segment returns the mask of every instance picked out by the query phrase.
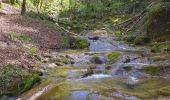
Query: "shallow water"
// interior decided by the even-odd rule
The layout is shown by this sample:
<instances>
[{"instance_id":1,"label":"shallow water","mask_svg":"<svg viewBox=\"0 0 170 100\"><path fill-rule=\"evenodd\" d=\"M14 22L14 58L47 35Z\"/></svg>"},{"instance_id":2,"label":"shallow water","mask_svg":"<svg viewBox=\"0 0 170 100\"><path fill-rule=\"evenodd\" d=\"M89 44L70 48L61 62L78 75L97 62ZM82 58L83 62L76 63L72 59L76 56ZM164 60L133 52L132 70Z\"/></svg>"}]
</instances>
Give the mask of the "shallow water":
<instances>
[{"instance_id":1,"label":"shallow water","mask_svg":"<svg viewBox=\"0 0 170 100\"><path fill-rule=\"evenodd\" d=\"M62 51L62 53L68 54L75 60L75 64L45 69L44 76L41 78L43 79L40 85L34 87L29 91L23 94L19 98L22 100L27 100L25 99L32 100L140 100L147 99L145 100L152 99L154 100L161 96L158 92L159 89L165 86L169 85L169 81L165 79L157 77L151 77L142 70L141 69L151 63L146 57L135 60L129 63L122 63L124 57L120 57L116 63L112 64L108 64L107 56L106 56L108 52L116 50L121 52L121 55L127 55L133 58L140 56L141 52L144 52L139 50L134 47L131 47L125 44L115 41L110 42L104 39L100 39L95 41L90 40L91 45L89 50L83 51L78 51L74 50L68 51ZM103 62L102 64L95 64L90 61L93 55L99 56ZM87 74L92 66L96 66L92 69L92 73ZM124 68L131 66L131 71ZM111 69L107 70L106 66L111 66ZM81 77L86 74L87 76Z\"/></svg>"}]
</instances>

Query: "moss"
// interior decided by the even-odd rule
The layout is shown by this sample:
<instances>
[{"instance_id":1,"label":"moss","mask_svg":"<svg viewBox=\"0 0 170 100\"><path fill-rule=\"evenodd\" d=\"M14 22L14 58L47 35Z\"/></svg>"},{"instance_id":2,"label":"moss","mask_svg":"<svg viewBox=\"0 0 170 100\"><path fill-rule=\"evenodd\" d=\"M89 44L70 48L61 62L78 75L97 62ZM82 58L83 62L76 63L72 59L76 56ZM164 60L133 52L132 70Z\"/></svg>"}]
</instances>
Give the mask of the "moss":
<instances>
[{"instance_id":1,"label":"moss","mask_svg":"<svg viewBox=\"0 0 170 100\"><path fill-rule=\"evenodd\" d=\"M120 56L120 52L114 51L107 54L107 56L109 61L112 61L116 59Z\"/></svg>"},{"instance_id":2,"label":"moss","mask_svg":"<svg viewBox=\"0 0 170 100\"><path fill-rule=\"evenodd\" d=\"M31 42L32 40L32 36L28 34L22 34L18 37L20 41L25 42Z\"/></svg>"},{"instance_id":3,"label":"moss","mask_svg":"<svg viewBox=\"0 0 170 100\"><path fill-rule=\"evenodd\" d=\"M22 84L22 92L29 90L34 84L40 81L40 78L38 74L34 73L33 74L27 77L26 78Z\"/></svg>"},{"instance_id":4,"label":"moss","mask_svg":"<svg viewBox=\"0 0 170 100\"><path fill-rule=\"evenodd\" d=\"M28 53L30 57L32 57L36 55L37 55L38 52L36 48L32 48L28 50L30 51Z\"/></svg>"},{"instance_id":5,"label":"moss","mask_svg":"<svg viewBox=\"0 0 170 100\"><path fill-rule=\"evenodd\" d=\"M157 74L161 71L162 67L161 66L151 65L145 68L146 72L152 75L156 75Z\"/></svg>"},{"instance_id":6,"label":"moss","mask_svg":"<svg viewBox=\"0 0 170 100\"><path fill-rule=\"evenodd\" d=\"M68 59L63 57L59 59L59 62L61 62L65 64L69 63L68 62Z\"/></svg>"},{"instance_id":7,"label":"moss","mask_svg":"<svg viewBox=\"0 0 170 100\"><path fill-rule=\"evenodd\" d=\"M138 36L137 36L134 41L134 44L138 45L142 45L149 42L149 38L146 37L142 35Z\"/></svg>"},{"instance_id":8,"label":"moss","mask_svg":"<svg viewBox=\"0 0 170 100\"><path fill-rule=\"evenodd\" d=\"M167 51L170 51L170 44L166 46Z\"/></svg>"},{"instance_id":9,"label":"moss","mask_svg":"<svg viewBox=\"0 0 170 100\"><path fill-rule=\"evenodd\" d=\"M153 61L161 61L166 60L166 57L164 56L154 56L153 59Z\"/></svg>"},{"instance_id":10,"label":"moss","mask_svg":"<svg viewBox=\"0 0 170 100\"><path fill-rule=\"evenodd\" d=\"M40 80L39 75L37 74L30 74L27 70L20 68L18 68L13 65L10 64L5 66L3 67L5 68L1 69L0 74L0 95L9 95L16 96L25 91L29 89L28 88L30 89L32 85L36 83L37 81L34 80Z\"/></svg>"},{"instance_id":11,"label":"moss","mask_svg":"<svg viewBox=\"0 0 170 100\"><path fill-rule=\"evenodd\" d=\"M151 52L156 53L156 52L160 52L160 47L157 45L152 45L151 48Z\"/></svg>"},{"instance_id":12,"label":"moss","mask_svg":"<svg viewBox=\"0 0 170 100\"><path fill-rule=\"evenodd\" d=\"M90 44L86 39L82 38L72 38L70 41L70 48L75 49L82 49L86 48L90 46Z\"/></svg>"},{"instance_id":13,"label":"moss","mask_svg":"<svg viewBox=\"0 0 170 100\"><path fill-rule=\"evenodd\" d=\"M170 85L167 86L159 89L160 94L164 96L170 96Z\"/></svg>"}]
</instances>

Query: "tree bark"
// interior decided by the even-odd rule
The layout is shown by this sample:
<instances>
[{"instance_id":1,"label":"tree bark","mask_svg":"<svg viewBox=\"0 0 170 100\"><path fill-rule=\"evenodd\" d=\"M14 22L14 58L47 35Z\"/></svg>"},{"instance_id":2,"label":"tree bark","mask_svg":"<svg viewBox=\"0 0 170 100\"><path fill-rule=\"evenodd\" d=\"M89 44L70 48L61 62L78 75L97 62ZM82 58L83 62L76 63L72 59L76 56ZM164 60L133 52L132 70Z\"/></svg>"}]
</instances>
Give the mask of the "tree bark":
<instances>
[{"instance_id":1,"label":"tree bark","mask_svg":"<svg viewBox=\"0 0 170 100\"><path fill-rule=\"evenodd\" d=\"M21 8L21 15L24 15L26 12L26 0L23 0Z\"/></svg>"},{"instance_id":2,"label":"tree bark","mask_svg":"<svg viewBox=\"0 0 170 100\"><path fill-rule=\"evenodd\" d=\"M0 0L0 9L2 6L2 0Z\"/></svg>"}]
</instances>

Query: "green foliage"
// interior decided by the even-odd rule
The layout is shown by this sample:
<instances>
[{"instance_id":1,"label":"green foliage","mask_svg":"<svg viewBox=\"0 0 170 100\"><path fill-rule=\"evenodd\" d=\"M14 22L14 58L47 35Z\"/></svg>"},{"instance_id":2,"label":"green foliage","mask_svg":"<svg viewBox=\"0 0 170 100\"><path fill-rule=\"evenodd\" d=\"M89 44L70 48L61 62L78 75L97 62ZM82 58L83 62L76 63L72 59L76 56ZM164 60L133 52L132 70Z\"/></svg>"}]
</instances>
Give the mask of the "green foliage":
<instances>
[{"instance_id":1,"label":"green foliage","mask_svg":"<svg viewBox=\"0 0 170 100\"><path fill-rule=\"evenodd\" d=\"M18 39L23 42L27 42L25 43L30 42L32 41L32 36L28 34L22 33L21 35L17 35L19 34L15 32L10 32L9 35L11 39Z\"/></svg>"},{"instance_id":2,"label":"green foliage","mask_svg":"<svg viewBox=\"0 0 170 100\"><path fill-rule=\"evenodd\" d=\"M170 44L166 45L167 52L168 51L170 51Z\"/></svg>"},{"instance_id":3,"label":"green foliage","mask_svg":"<svg viewBox=\"0 0 170 100\"><path fill-rule=\"evenodd\" d=\"M37 52L37 48L32 47L34 48L29 49L28 53L30 57L37 55L38 51Z\"/></svg>"},{"instance_id":4,"label":"green foliage","mask_svg":"<svg viewBox=\"0 0 170 100\"><path fill-rule=\"evenodd\" d=\"M63 38L63 44L64 48L69 48L70 46L70 37L68 35L64 35Z\"/></svg>"},{"instance_id":5,"label":"green foliage","mask_svg":"<svg viewBox=\"0 0 170 100\"><path fill-rule=\"evenodd\" d=\"M138 45L142 45L149 42L149 38L145 37L147 36L139 35L141 36L137 36L134 41L134 44Z\"/></svg>"},{"instance_id":6,"label":"green foliage","mask_svg":"<svg viewBox=\"0 0 170 100\"><path fill-rule=\"evenodd\" d=\"M109 53L108 52L107 56L110 62L111 61L116 59L120 56L120 52L114 51Z\"/></svg>"},{"instance_id":7,"label":"green foliage","mask_svg":"<svg viewBox=\"0 0 170 100\"><path fill-rule=\"evenodd\" d=\"M156 52L160 52L160 46L158 45L152 45L151 48L151 52L155 53Z\"/></svg>"},{"instance_id":8,"label":"green foliage","mask_svg":"<svg viewBox=\"0 0 170 100\"><path fill-rule=\"evenodd\" d=\"M145 69L147 72L148 73L152 75L155 75L159 73L157 72L160 72L162 68L161 66L149 65L151 66L146 67Z\"/></svg>"},{"instance_id":9,"label":"green foliage","mask_svg":"<svg viewBox=\"0 0 170 100\"><path fill-rule=\"evenodd\" d=\"M163 51L166 52L170 51L170 47L169 42L162 42L164 43L158 42L154 42L156 43L152 43L150 44L151 52L153 52L154 53Z\"/></svg>"},{"instance_id":10,"label":"green foliage","mask_svg":"<svg viewBox=\"0 0 170 100\"><path fill-rule=\"evenodd\" d=\"M128 43L133 43L136 38L136 35L130 35L126 36L122 39Z\"/></svg>"},{"instance_id":11,"label":"green foliage","mask_svg":"<svg viewBox=\"0 0 170 100\"><path fill-rule=\"evenodd\" d=\"M15 32L10 32L9 34L10 38L14 39L17 38L17 33Z\"/></svg>"},{"instance_id":12,"label":"green foliage","mask_svg":"<svg viewBox=\"0 0 170 100\"><path fill-rule=\"evenodd\" d=\"M13 65L9 64L5 66L4 67L4 68L0 70L0 95L17 95L27 90L34 84L38 81L39 81L39 77L38 74L30 74L28 71L21 68L18 68Z\"/></svg>"},{"instance_id":13,"label":"green foliage","mask_svg":"<svg viewBox=\"0 0 170 100\"><path fill-rule=\"evenodd\" d=\"M32 40L32 36L28 34L22 34L18 37L20 41L25 42L31 42Z\"/></svg>"},{"instance_id":14,"label":"green foliage","mask_svg":"<svg viewBox=\"0 0 170 100\"><path fill-rule=\"evenodd\" d=\"M91 45L90 44L87 39L81 38L71 38L70 41L70 48L77 49L82 49L87 48Z\"/></svg>"},{"instance_id":15,"label":"green foliage","mask_svg":"<svg viewBox=\"0 0 170 100\"><path fill-rule=\"evenodd\" d=\"M22 92L23 92L30 89L34 84L40 81L40 78L38 74L34 73L33 74L27 77L26 78L22 84Z\"/></svg>"}]
</instances>

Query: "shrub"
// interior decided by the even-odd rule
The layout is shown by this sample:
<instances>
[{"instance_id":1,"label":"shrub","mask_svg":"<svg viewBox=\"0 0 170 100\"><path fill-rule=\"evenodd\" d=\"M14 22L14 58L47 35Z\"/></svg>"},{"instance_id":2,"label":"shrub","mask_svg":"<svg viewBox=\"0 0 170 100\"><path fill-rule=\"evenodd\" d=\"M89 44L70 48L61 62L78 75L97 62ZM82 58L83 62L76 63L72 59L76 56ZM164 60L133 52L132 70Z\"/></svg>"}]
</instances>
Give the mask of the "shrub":
<instances>
[{"instance_id":1,"label":"shrub","mask_svg":"<svg viewBox=\"0 0 170 100\"><path fill-rule=\"evenodd\" d=\"M37 55L37 49L36 48L32 48L28 50L30 51L28 53L30 57Z\"/></svg>"},{"instance_id":2,"label":"shrub","mask_svg":"<svg viewBox=\"0 0 170 100\"><path fill-rule=\"evenodd\" d=\"M142 35L141 36L137 36L134 41L134 44L138 45L142 45L149 42L149 38L146 37Z\"/></svg>"},{"instance_id":3,"label":"shrub","mask_svg":"<svg viewBox=\"0 0 170 100\"><path fill-rule=\"evenodd\" d=\"M88 42L89 41L83 38L73 38L73 36L70 40L70 48L77 49L82 49L86 48L90 46L90 43Z\"/></svg>"},{"instance_id":4,"label":"shrub","mask_svg":"<svg viewBox=\"0 0 170 100\"><path fill-rule=\"evenodd\" d=\"M13 38L17 38L17 33L15 32L10 32L9 34L10 38L15 39Z\"/></svg>"},{"instance_id":5,"label":"shrub","mask_svg":"<svg viewBox=\"0 0 170 100\"><path fill-rule=\"evenodd\" d=\"M20 41L25 42L31 42L32 40L32 36L28 34L22 34L18 37Z\"/></svg>"},{"instance_id":6,"label":"shrub","mask_svg":"<svg viewBox=\"0 0 170 100\"><path fill-rule=\"evenodd\" d=\"M136 37L135 35L128 35L130 36L126 36L122 39L125 41L129 43L133 43Z\"/></svg>"}]
</instances>

